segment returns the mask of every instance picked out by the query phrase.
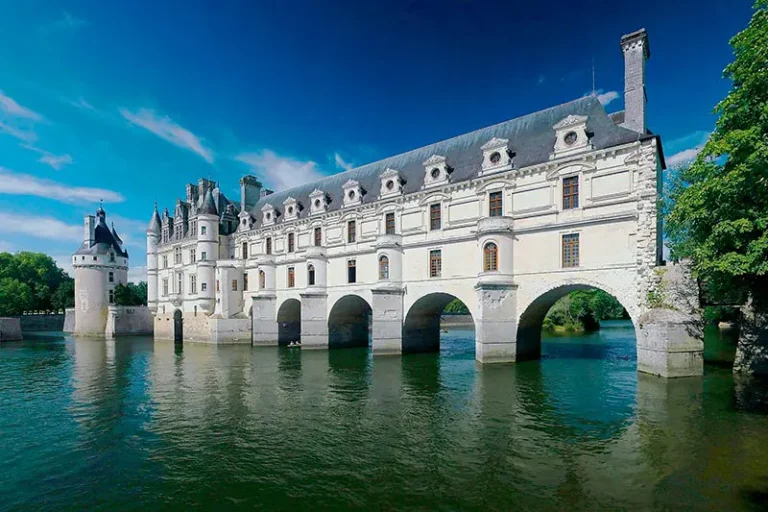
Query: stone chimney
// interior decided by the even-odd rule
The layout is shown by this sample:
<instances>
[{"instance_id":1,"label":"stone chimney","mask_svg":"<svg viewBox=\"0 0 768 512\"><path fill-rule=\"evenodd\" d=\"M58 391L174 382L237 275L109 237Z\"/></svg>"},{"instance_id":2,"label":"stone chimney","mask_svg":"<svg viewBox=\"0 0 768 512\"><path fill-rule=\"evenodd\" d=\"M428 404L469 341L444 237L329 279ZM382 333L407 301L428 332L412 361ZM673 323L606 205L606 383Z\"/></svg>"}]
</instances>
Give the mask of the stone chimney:
<instances>
[{"instance_id":1,"label":"stone chimney","mask_svg":"<svg viewBox=\"0 0 768 512\"><path fill-rule=\"evenodd\" d=\"M240 180L241 196L241 202L240 211L248 211L257 203L260 197L262 189L262 184L255 176L247 175Z\"/></svg>"},{"instance_id":2,"label":"stone chimney","mask_svg":"<svg viewBox=\"0 0 768 512\"><path fill-rule=\"evenodd\" d=\"M646 133L646 106L645 77L645 61L650 58L650 50L646 31L644 28L623 36L620 43L625 59L625 89L624 93L625 111L623 127L644 134Z\"/></svg>"},{"instance_id":3,"label":"stone chimney","mask_svg":"<svg viewBox=\"0 0 768 512\"><path fill-rule=\"evenodd\" d=\"M84 219L84 244L87 244L87 248L93 246L95 239L95 216L91 215L86 215Z\"/></svg>"}]
</instances>

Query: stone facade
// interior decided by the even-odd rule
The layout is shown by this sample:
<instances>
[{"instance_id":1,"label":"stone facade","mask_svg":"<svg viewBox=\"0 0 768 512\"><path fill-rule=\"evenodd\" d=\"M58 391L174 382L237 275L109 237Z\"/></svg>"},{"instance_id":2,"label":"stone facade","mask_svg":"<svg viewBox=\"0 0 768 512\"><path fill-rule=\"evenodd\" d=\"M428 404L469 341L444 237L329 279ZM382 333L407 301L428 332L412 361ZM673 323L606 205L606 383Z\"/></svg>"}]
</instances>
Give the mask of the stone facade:
<instances>
[{"instance_id":1,"label":"stone facade","mask_svg":"<svg viewBox=\"0 0 768 512\"><path fill-rule=\"evenodd\" d=\"M656 268L661 262L661 226L657 208L664 165L659 139L645 131L645 61L649 54L644 30L623 38L627 84L627 110L623 126L617 125L594 97L588 97L399 155L281 193L266 192L253 176L242 179L240 204L230 201L214 183L205 180L187 186L187 197L178 201L174 217L155 211L148 233L148 272L151 308L155 313L155 337L173 338L173 314L182 315L184 339L199 340L201 334L188 334L189 318L207 318L206 341L248 339L255 345L289 343L298 335L304 348L324 348L365 343L369 334L375 355L436 349L439 339L440 316L446 304L457 297L467 306L475 323L477 360L484 363L516 361L540 356L541 322L553 302L571 291L595 287L613 294L628 311L636 327L649 308L648 300L658 285ZM639 361L639 368L658 374L684 373L659 369L659 360Z\"/></svg>"},{"instance_id":2,"label":"stone facade","mask_svg":"<svg viewBox=\"0 0 768 512\"><path fill-rule=\"evenodd\" d=\"M0 317L0 341L17 341L22 340L22 332L20 319L15 317Z\"/></svg>"}]
</instances>

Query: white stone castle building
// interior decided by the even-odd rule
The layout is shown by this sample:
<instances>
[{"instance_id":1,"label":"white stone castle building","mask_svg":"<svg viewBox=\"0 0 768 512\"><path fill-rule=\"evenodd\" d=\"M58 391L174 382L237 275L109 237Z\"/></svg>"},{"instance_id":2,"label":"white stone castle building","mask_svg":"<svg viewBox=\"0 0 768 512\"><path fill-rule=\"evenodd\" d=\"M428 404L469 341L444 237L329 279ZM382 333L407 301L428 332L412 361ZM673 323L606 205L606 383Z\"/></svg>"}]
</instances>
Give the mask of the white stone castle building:
<instances>
[{"instance_id":1,"label":"white stone castle building","mask_svg":"<svg viewBox=\"0 0 768 512\"><path fill-rule=\"evenodd\" d=\"M585 97L401 154L291 189L272 193L251 175L242 178L239 202L228 198L215 183L203 179L186 187L186 197L177 201L173 215L155 210L147 232L148 288L156 338L219 343L273 344L301 340L303 348L328 348L371 343L375 355L437 349L440 314L447 303L457 297L469 308L475 324L477 361L508 362L539 356L541 323L551 304L576 288L598 287L614 295L626 308L638 329L656 281L654 268L661 263L661 228L657 207L664 161L660 139L646 128L645 70L650 51L644 29L621 38L625 65L625 110L609 115L595 96ZM662 344L643 342L638 335L638 368L663 375L700 373L700 348L674 349Z\"/></svg>"}]
</instances>

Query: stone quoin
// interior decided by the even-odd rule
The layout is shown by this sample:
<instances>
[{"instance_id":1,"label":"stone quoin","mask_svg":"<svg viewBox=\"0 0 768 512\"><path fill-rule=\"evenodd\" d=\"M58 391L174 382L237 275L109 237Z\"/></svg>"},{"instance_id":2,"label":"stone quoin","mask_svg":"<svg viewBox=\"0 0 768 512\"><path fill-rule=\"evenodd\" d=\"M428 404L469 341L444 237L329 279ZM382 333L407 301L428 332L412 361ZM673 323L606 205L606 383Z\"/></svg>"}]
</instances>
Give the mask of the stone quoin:
<instances>
[{"instance_id":1,"label":"stone quoin","mask_svg":"<svg viewBox=\"0 0 768 512\"><path fill-rule=\"evenodd\" d=\"M186 186L186 196L177 200L174 212L154 210L147 234L148 290L156 338L204 342L274 344L301 340L303 348L329 348L368 343L370 321L373 354L397 354L438 348L440 313L456 297L468 307L475 324L477 361L484 363L510 362L539 357L543 317L555 301L571 291L594 287L612 294L626 308L638 333L641 319L664 318L664 329L649 328L644 332L665 332L663 342L638 334L638 369L665 376L701 375L703 347L693 338L674 344L684 330L669 328L670 316L646 315L657 305L648 303L660 280L656 268L662 264L661 218L656 208L665 167L660 138L646 129L645 69L650 53L645 29L623 36L620 43L625 62L625 110L609 115L594 94L273 194L251 175L240 179L240 202L228 198L217 183L204 179Z\"/></svg>"}]
</instances>

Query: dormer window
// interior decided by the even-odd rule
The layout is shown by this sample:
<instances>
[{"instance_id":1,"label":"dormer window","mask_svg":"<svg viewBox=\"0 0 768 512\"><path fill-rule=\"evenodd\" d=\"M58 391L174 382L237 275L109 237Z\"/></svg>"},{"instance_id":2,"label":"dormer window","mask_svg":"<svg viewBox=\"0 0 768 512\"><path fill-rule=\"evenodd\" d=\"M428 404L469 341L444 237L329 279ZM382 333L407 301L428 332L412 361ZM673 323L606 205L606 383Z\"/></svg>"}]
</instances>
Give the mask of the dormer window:
<instances>
[{"instance_id":1,"label":"dormer window","mask_svg":"<svg viewBox=\"0 0 768 512\"><path fill-rule=\"evenodd\" d=\"M360 205L362 200L363 191L358 181L353 180L349 180L343 185L344 197L344 207Z\"/></svg>"},{"instance_id":2,"label":"dormer window","mask_svg":"<svg viewBox=\"0 0 768 512\"><path fill-rule=\"evenodd\" d=\"M285 220L294 220L298 218L299 210L299 206L297 200L292 197L289 197L283 202L285 215Z\"/></svg>"},{"instance_id":3,"label":"dormer window","mask_svg":"<svg viewBox=\"0 0 768 512\"><path fill-rule=\"evenodd\" d=\"M503 139L494 137L482 146L483 156L482 168L480 172L481 176L497 172L508 170L512 168L512 153L509 148L509 143L508 139Z\"/></svg>"},{"instance_id":4,"label":"dormer window","mask_svg":"<svg viewBox=\"0 0 768 512\"><path fill-rule=\"evenodd\" d=\"M381 185L379 198L390 197L401 194L403 182L399 171L389 168L388 168L380 175Z\"/></svg>"},{"instance_id":5,"label":"dormer window","mask_svg":"<svg viewBox=\"0 0 768 512\"><path fill-rule=\"evenodd\" d=\"M263 225L270 225L274 224L276 215L276 211L272 205L268 203L263 206L261 210L263 214Z\"/></svg>"},{"instance_id":6,"label":"dormer window","mask_svg":"<svg viewBox=\"0 0 768 512\"><path fill-rule=\"evenodd\" d=\"M238 229L241 231L249 230L252 226L252 222L253 220L249 213L243 210L239 215L240 221Z\"/></svg>"},{"instance_id":7,"label":"dormer window","mask_svg":"<svg viewBox=\"0 0 768 512\"><path fill-rule=\"evenodd\" d=\"M327 205L328 203L326 194L320 190L316 189L309 195L310 201L310 214L314 215L320 213L325 213L327 209Z\"/></svg>"},{"instance_id":8,"label":"dormer window","mask_svg":"<svg viewBox=\"0 0 768 512\"><path fill-rule=\"evenodd\" d=\"M556 138L554 148L554 152L551 159L567 156L592 149L593 147L589 140L590 135L587 131L586 126L588 116L570 115L565 118L553 126Z\"/></svg>"},{"instance_id":9,"label":"dormer window","mask_svg":"<svg viewBox=\"0 0 768 512\"><path fill-rule=\"evenodd\" d=\"M448 165L445 156L434 155L423 163L425 170L424 188L443 185L449 183L449 175L452 170Z\"/></svg>"}]
</instances>

